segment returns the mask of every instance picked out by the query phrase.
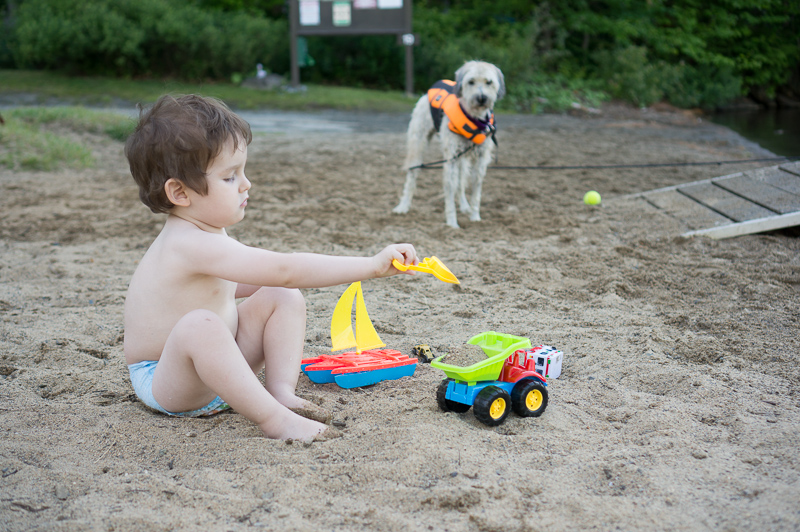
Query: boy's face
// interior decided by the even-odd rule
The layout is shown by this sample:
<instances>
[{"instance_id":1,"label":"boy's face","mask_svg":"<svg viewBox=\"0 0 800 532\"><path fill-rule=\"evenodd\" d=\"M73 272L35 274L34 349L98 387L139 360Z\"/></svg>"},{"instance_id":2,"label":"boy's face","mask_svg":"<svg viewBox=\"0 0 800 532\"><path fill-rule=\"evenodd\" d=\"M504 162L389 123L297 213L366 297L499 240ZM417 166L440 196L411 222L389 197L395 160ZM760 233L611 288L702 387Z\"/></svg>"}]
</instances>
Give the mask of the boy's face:
<instances>
[{"instance_id":1,"label":"boy's face","mask_svg":"<svg viewBox=\"0 0 800 532\"><path fill-rule=\"evenodd\" d=\"M238 142L238 148L234 150L232 140L227 143L220 153L211 163L205 174L209 192L204 196L190 190L193 210L193 216L214 227L223 228L233 225L243 219L248 197L248 191L252 185L244 173L247 157L247 144L243 141Z\"/></svg>"}]
</instances>

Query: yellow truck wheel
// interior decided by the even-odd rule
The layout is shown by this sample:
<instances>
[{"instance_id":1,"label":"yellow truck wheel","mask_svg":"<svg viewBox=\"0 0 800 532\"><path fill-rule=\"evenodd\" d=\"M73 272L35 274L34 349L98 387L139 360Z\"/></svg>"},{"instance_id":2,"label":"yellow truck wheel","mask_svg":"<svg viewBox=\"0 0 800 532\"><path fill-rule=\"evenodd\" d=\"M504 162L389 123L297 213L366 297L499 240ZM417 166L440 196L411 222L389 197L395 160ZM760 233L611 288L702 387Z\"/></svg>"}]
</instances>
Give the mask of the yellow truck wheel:
<instances>
[{"instance_id":1,"label":"yellow truck wheel","mask_svg":"<svg viewBox=\"0 0 800 532\"><path fill-rule=\"evenodd\" d=\"M548 402L548 395L547 388L539 382L532 379L520 381L514 388L511 395L513 409L519 415L523 417L539 417L546 409Z\"/></svg>"},{"instance_id":2,"label":"yellow truck wheel","mask_svg":"<svg viewBox=\"0 0 800 532\"><path fill-rule=\"evenodd\" d=\"M511 409L511 399L508 393L504 390L496 386L488 386L480 391L476 397L473 405L475 417L481 422L489 426L496 426L501 424L507 417Z\"/></svg>"}]
</instances>

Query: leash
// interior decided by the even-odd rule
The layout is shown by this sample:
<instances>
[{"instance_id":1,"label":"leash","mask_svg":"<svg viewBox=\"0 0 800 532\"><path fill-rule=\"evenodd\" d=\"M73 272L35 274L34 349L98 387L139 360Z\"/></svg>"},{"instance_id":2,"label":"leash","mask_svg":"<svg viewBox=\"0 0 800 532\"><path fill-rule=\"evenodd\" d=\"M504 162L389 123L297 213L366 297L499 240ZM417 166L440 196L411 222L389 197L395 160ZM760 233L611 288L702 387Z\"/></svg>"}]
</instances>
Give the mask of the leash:
<instances>
[{"instance_id":1,"label":"leash","mask_svg":"<svg viewBox=\"0 0 800 532\"><path fill-rule=\"evenodd\" d=\"M441 164L455 161L479 145L471 142L470 146L459 153L451 159L443 159L435 162L425 163L408 168L408 170L434 168L441 168ZM489 136L496 146L498 145L495 134L496 130L496 126L490 125L487 131ZM495 161L497 161L497 152L495 152ZM498 169L502 167L494 167Z\"/></svg>"},{"instance_id":2,"label":"leash","mask_svg":"<svg viewBox=\"0 0 800 532\"><path fill-rule=\"evenodd\" d=\"M433 162L428 163L424 163L408 168L408 170L420 169L435 168L441 168L441 166L436 166L446 163L455 161L473 149L478 145L472 142L469 147L459 153L451 159L445 159Z\"/></svg>"},{"instance_id":3,"label":"leash","mask_svg":"<svg viewBox=\"0 0 800 532\"><path fill-rule=\"evenodd\" d=\"M780 157L759 158L736 160L728 160L704 162L628 164L590 165L548 166L491 166L487 169L512 170L566 170L589 169L614 169L637 168L676 167L701 166L705 166L759 162L790 161L800 160L800 156L778 156ZM452 159L448 160L442 160L429 163L425 163L409 168L409 170L418 169L430 169L441 168L441 164L454 161L474 147L476 145L472 145Z\"/></svg>"}]
</instances>

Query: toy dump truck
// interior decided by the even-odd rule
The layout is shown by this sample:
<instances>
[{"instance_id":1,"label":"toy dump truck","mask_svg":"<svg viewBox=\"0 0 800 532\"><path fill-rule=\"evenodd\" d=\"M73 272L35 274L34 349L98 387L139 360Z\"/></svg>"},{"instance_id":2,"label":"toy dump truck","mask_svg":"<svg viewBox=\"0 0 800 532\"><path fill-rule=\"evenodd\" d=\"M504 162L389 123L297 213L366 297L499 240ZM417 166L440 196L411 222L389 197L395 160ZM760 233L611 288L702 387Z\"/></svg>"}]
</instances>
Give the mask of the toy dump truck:
<instances>
[{"instance_id":1,"label":"toy dump truck","mask_svg":"<svg viewBox=\"0 0 800 532\"><path fill-rule=\"evenodd\" d=\"M497 426L505 420L511 409L522 417L537 417L542 415L548 404L547 380L536 370L536 358L529 339L490 331L472 337L468 343L482 348L487 359L466 367L461 367L442 363L440 357L431 362L431 366L443 370L448 377L441 382L437 391L437 402L441 410L462 413L473 407L475 417L486 425Z\"/></svg>"}]
</instances>

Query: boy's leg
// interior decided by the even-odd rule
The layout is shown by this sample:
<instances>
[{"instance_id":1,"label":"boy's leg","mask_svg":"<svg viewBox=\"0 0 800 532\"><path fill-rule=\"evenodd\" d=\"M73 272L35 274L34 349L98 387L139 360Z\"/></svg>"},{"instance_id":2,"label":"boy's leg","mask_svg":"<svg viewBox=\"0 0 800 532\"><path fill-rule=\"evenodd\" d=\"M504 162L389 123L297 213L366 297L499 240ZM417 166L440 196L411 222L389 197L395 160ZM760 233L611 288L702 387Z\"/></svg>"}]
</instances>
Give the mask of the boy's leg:
<instances>
[{"instance_id":1,"label":"boy's leg","mask_svg":"<svg viewBox=\"0 0 800 532\"><path fill-rule=\"evenodd\" d=\"M295 391L299 376L305 338L306 312L305 302L300 290L270 287L263 287L238 306L239 326L236 341L246 359L256 373L263 366L265 370L265 388L282 404L292 409L314 409L314 405L296 396ZM314 416L316 420L323 418Z\"/></svg>"},{"instance_id":2,"label":"boy's leg","mask_svg":"<svg viewBox=\"0 0 800 532\"><path fill-rule=\"evenodd\" d=\"M189 313L178 322L169 337L154 374L153 383L153 395L160 405L169 411L176 412L188 411L203 407L218 395L234 409L259 426L267 437L283 439L290 438L309 440L326 429L324 425L297 415L278 402L261 384L242 354L226 324L215 313L204 310L197 310Z\"/></svg>"}]
</instances>

